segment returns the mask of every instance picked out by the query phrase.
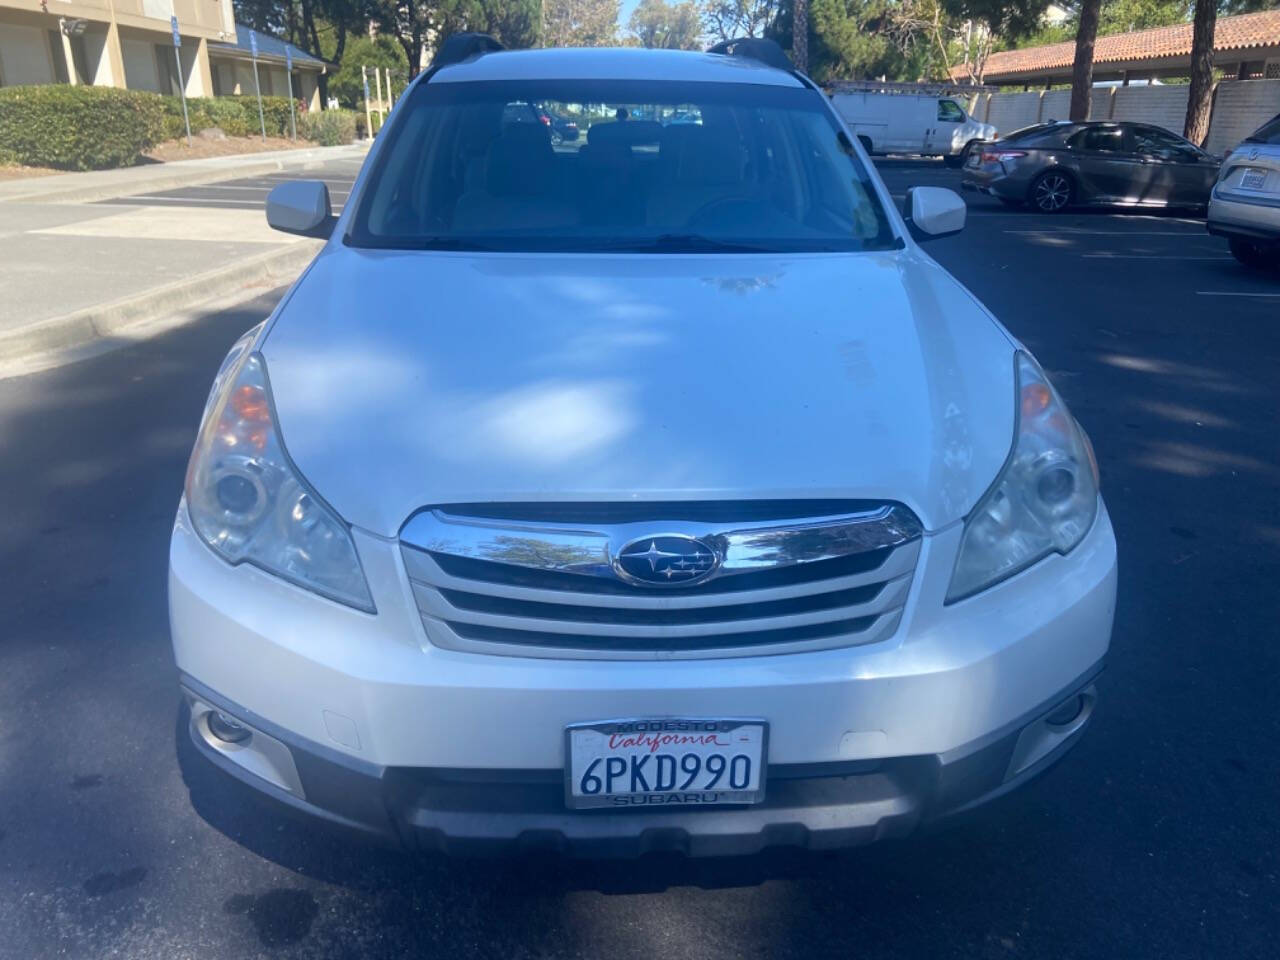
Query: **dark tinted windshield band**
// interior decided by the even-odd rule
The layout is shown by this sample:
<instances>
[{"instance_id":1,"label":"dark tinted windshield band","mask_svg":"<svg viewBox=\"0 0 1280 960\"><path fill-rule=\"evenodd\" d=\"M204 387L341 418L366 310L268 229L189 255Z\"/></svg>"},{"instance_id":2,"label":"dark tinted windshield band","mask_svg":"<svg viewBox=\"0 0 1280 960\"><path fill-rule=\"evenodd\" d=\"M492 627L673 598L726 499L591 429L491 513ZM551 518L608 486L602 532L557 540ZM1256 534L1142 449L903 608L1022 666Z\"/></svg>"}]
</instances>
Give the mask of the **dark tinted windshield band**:
<instances>
[{"instance_id":1,"label":"dark tinted windshield band","mask_svg":"<svg viewBox=\"0 0 1280 960\"><path fill-rule=\"evenodd\" d=\"M898 244L867 171L848 146L819 91L762 84L641 81L522 80L420 84L400 103L358 203L346 243L360 247L435 250L690 252L818 251L884 249Z\"/></svg>"}]
</instances>

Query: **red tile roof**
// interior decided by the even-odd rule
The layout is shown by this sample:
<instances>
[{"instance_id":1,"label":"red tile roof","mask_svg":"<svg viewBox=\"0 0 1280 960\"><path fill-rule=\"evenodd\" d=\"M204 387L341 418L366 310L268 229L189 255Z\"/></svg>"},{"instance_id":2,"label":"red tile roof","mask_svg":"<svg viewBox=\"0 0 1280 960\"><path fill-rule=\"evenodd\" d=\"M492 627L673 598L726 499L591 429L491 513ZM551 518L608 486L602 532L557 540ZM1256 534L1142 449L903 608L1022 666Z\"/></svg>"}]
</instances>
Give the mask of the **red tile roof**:
<instances>
[{"instance_id":1,"label":"red tile roof","mask_svg":"<svg viewBox=\"0 0 1280 960\"><path fill-rule=\"evenodd\" d=\"M1182 24L1102 37L1096 40L1094 63L1099 64L1190 56L1192 42L1192 23ZM1070 70L1074 62L1075 42L1060 43L992 53L986 62L984 78L986 82L1048 71ZM1215 32L1215 52L1255 47L1280 46L1280 8L1257 13L1218 18Z\"/></svg>"}]
</instances>

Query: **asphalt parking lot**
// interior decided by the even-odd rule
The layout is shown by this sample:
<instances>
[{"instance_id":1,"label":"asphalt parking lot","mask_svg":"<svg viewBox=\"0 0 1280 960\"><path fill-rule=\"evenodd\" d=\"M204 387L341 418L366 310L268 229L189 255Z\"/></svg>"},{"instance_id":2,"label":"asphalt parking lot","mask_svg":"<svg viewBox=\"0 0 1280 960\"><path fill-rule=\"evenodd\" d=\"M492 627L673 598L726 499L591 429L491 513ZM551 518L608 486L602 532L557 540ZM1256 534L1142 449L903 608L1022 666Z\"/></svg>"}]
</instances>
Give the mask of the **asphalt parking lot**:
<instances>
[{"instance_id":1,"label":"asphalt parking lot","mask_svg":"<svg viewBox=\"0 0 1280 960\"><path fill-rule=\"evenodd\" d=\"M270 190L280 183L303 177L323 180L328 186L334 214L339 213L346 200L360 166L360 161L328 161L314 170L299 172L283 172L276 174L230 180L216 183L165 190L101 201L105 204L135 206L218 207L233 209L261 209Z\"/></svg>"},{"instance_id":2,"label":"asphalt parking lot","mask_svg":"<svg viewBox=\"0 0 1280 960\"><path fill-rule=\"evenodd\" d=\"M1280 741L1277 558L1280 547L1280 279L1247 274L1194 217L1081 213L1042 217L969 195L969 227L929 249L1038 355L1093 438L1119 545L1122 577L1113 646L1094 726L1073 754L1045 777L943 831L828 856L785 851L734 861L689 861L663 856L622 864L532 860L477 862L414 857L348 840L263 807L192 755L176 725L178 700L165 611L166 545L189 450L211 377L230 342L269 310L274 297L211 313L199 323L79 364L0 382L0 498L0 610L0 957L177 957L814 958L1272 958L1280 941L1280 863L1274 813L1280 805ZM913 184L956 185L959 174L934 163L887 160L880 166L894 194ZM171 203L261 203L258 193L176 191Z\"/></svg>"}]
</instances>

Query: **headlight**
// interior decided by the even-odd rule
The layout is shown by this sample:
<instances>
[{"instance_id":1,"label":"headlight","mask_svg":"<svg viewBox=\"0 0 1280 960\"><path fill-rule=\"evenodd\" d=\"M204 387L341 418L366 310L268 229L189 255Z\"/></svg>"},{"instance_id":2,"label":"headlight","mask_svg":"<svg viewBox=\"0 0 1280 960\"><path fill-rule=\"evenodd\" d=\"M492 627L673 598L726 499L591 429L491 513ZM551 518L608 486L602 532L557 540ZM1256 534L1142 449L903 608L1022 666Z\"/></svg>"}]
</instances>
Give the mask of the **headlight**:
<instances>
[{"instance_id":1,"label":"headlight","mask_svg":"<svg viewBox=\"0 0 1280 960\"><path fill-rule=\"evenodd\" d=\"M186 499L194 531L218 554L232 564L248 562L304 588L365 611L375 612L371 597L349 530L344 522L307 486L286 455L277 429L264 360L251 349L258 328L253 329L236 343L219 371L208 402L186 478Z\"/></svg>"},{"instance_id":2,"label":"headlight","mask_svg":"<svg viewBox=\"0 0 1280 960\"><path fill-rule=\"evenodd\" d=\"M947 603L967 597L1015 574L1053 552L1065 554L1075 547L1090 529L1098 509L1098 470L1087 439L1034 360L1023 352L1016 357L1017 403L1015 438L1010 457L996 481L968 517L947 596Z\"/></svg>"}]
</instances>

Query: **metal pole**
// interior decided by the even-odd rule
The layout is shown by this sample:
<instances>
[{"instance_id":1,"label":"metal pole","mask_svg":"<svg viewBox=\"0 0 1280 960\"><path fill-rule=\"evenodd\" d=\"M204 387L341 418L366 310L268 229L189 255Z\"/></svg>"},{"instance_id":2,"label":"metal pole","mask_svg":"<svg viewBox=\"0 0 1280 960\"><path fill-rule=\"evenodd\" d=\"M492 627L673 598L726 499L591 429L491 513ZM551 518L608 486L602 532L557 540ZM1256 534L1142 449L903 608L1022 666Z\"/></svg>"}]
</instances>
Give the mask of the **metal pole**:
<instances>
[{"instance_id":1,"label":"metal pole","mask_svg":"<svg viewBox=\"0 0 1280 960\"><path fill-rule=\"evenodd\" d=\"M295 108L292 90L291 70L287 70L286 72L291 118L291 127L292 139L296 142L297 138Z\"/></svg>"},{"instance_id":2,"label":"metal pole","mask_svg":"<svg viewBox=\"0 0 1280 960\"><path fill-rule=\"evenodd\" d=\"M364 99L366 118L366 132L369 139L373 138L373 131L371 119L370 98L370 93L367 78L367 66L362 65L362 76Z\"/></svg>"},{"instance_id":3,"label":"metal pole","mask_svg":"<svg viewBox=\"0 0 1280 960\"><path fill-rule=\"evenodd\" d=\"M189 148L192 146L188 112L185 94L185 85L180 55L180 36L178 22L176 16L171 16L171 28L174 47L174 53L177 72L177 81L179 88L182 106L186 139Z\"/></svg>"},{"instance_id":4,"label":"metal pole","mask_svg":"<svg viewBox=\"0 0 1280 960\"><path fill-rule=\"evenodd\" d=\"M255 58L253 61L253 67L258 106L260 118L260 125L262 142L265 142L265 124L258 72L258 66Z\"/></svg>"},{"instance_id":5,"label":"metal pole","mask_svg":"<svg viewBox=\"0 0 1280 960\"><path fill-rule=\"evenodd\" d=\"M384 115L383 108L384 104L382 88L382 72L380 67L375 66L375 80L377 92L379 120L379 128L384 124Z\"/></svg>"},{"instance_id":6,"label":"metal pole","mask_svg":"<svg viewBox=\"0 0 1280 960\"><path fill-rule=\"evenodd\" d=\"M182 65L180 59L179 48L175 46L174 51L178 84L180 89L187 145L191 147L191 136L187 106L185 95L185 86L183 79Z\"/></svg>"},{"instance_id":7,"label":"metal pole","mask_svg":"<svg viewBox=\"0 0 1280 960\"><path fill-rule=\"evenodd\" d=\"M265 124L259 78L257 59L257 52L256 31L250 30L250 42L256 93L260 119L260 125L262 140L265 144Z\"/></svg>"}]
</instances>

